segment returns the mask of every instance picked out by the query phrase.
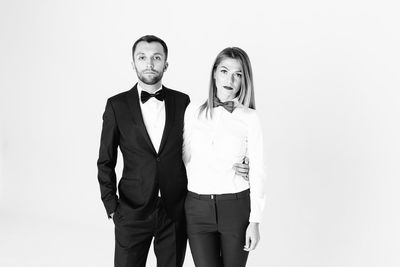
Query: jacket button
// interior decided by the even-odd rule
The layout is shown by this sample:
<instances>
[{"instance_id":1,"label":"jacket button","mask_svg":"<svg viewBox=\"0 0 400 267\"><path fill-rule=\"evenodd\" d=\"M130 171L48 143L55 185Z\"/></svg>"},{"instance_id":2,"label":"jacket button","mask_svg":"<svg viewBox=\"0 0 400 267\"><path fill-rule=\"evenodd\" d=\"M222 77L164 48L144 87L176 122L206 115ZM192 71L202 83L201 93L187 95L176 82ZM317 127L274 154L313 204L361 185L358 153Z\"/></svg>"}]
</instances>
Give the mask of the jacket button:
<instances>
[{"instance_id":1,"label":"jacket button","mask_svg":"<svg viewBox=\"0 0 400 267\"><path fill-rule=\"evenodd\" d=\"M155 159L159 162L160 162L160 158L158 157Z\"/></svg>"}]
</instances>

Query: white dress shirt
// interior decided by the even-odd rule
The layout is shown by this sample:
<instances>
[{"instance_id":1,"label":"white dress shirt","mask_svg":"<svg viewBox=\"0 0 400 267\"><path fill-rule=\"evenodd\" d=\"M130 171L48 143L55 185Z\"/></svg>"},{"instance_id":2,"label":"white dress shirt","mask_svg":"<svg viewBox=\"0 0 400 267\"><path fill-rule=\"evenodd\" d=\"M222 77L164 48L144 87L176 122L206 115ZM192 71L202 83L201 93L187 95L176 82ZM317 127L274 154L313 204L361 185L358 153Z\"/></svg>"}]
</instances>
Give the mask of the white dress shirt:
<instances>
[{"instance_id":1,"label":"white dress shirt","mask_svg":"<svg viewBox=\"0 0 400 267\"><path fill-rule=\"evenodd\" d=\"M200 194L215 194L236 193L250 188L250 198L251 208L249 222L260 222L265 201L264 180L265 178L263 152L263 140L261 126L257 112L253 109L247 108L242 105L235 99L236 108L231 114L221 106L214 109L213 118L206 118L204 111L199 118L199 105L190 103L185 112L184 131L183 159L186 166L188 181L188 190ZM249 181L244 180L241 176L236 175L232 165L242 162L246 155L249 159Z\"/></svg>"},{"instance_id":2,"label":"white dress shirt","mask_svg":"<svg viewBox=\"0 0 400 267\"><path fill-rule=\"evenodd\" d=\"M148 98L150 99L143 104L140 99L141 92L147 90L142 89L138 83L137 88L138 88L139 100L141 110L143 119L147 132L156 151L158 152L160 145L165 124L166 117L165 112L165 105L164 101L160 101L154 97ZM155 93L163 88L161 87L153 93Z\"/></svg>"}]
</instances>

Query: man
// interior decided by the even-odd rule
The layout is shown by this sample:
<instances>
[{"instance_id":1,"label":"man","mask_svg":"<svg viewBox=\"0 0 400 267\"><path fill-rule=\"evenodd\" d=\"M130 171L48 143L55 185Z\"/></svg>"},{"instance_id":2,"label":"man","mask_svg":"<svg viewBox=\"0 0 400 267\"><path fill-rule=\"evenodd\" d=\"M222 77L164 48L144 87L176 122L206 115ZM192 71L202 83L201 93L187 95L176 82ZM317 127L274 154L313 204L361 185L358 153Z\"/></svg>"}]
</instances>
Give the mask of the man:
<instances>
[{"instance_id":1,"label":"man","mask_svg":"<svg viewBox=\"0 0 400 267\"><path fill-rule=\"evenodd\" d=\"M98 178L100 185L102 199L109 217L113 219L115 226L115 266L127 266L144 267L151 242L154 236L154 249L157 260L157 266L168 267L183 266L187 240L183 207L187 189L186 171L182 159L182 135L185 110L190 101L187 95L161 85L163 74L167 69L168 48L164 41L155 36L148 35L142 37L135 42L132 49L133 59L133 66L138 78L138 83L130 90L119 94L108 99L103 117L103 124L98 163ZM117 160L117 152L118 146L122 152L124 164L121 180L118 185L118 197L117 191L115 167ZM239 165L236 172L245 171L243 176L247 176L246 166Z\"/></svg>"}]
</instances>

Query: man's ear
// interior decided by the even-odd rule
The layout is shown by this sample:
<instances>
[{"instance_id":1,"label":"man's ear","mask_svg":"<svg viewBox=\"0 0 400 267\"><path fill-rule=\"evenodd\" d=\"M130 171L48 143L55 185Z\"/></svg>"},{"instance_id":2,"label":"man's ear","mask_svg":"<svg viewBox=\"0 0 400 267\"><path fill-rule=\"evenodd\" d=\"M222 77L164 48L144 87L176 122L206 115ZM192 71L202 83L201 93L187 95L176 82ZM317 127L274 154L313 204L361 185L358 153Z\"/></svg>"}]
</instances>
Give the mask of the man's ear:
<instances>
[{"instance_id":1,"label":"man's ear","mask_svg":"<svg viewBox=\"0 0 400 267\"><path fill-rule=\"evenodd\" d=\"M133 60L131 63L133 70L135 70L135 68L136 70L135 65Z\"/></svg>"},{"instance_id":2,"label":"man's ear","mask_svg":"<svg viewBox=\"0 0 400 267\"><path fill-rule=\"evenodd\" d=\"M164 69L163 71L165 72L167 69L169 65L168 62L165 62Z\"/></svg>"}]
</instances>

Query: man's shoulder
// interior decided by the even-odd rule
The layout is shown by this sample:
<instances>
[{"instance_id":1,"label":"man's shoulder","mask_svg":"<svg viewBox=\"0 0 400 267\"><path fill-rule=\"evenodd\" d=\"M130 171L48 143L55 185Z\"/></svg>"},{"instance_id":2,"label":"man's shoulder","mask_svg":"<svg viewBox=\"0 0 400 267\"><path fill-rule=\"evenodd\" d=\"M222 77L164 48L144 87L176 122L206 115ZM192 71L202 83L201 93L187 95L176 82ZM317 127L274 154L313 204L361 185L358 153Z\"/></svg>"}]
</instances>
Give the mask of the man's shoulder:
<instances>
[{"instance_id":1,"label":"man's shoulder","mask_svg":"<svg viewBox=\"0 0 400 267\"><path fill-rule=\"evenodd\" d=\"M132 89L122 92L119 93L108 98L108 100L113 102L118 101L116 102L126 99L129 94L130 94L133 89L132 87Z\"/></svg>"},{"instance_id":2,"label":"man's shoulder","mask_svg":"<svg viewBox=\"0 0 400 267\"><path fill-rule=\"evenodd\" d=\"M126 91L121 92L108 98L107 101L109 103L113 105L114 106L121 106L119 105L126 106L130 101L131 103L131 99L134 98L134 93L137 89L136 85L130 89Z\"/></svg>"},{"instance_id":3,"label":"man's shoulder","mask_svg":"<svg viewBox=\"0 0 400 267\"><path fill-rule=\"evenodd\" d=\"M183 93L183 92L168 88L168 87L163 86L166 91L171 94L177 97L185 98L189 98L189 96L187 94Z\"/></svg>"}]
</instances>

